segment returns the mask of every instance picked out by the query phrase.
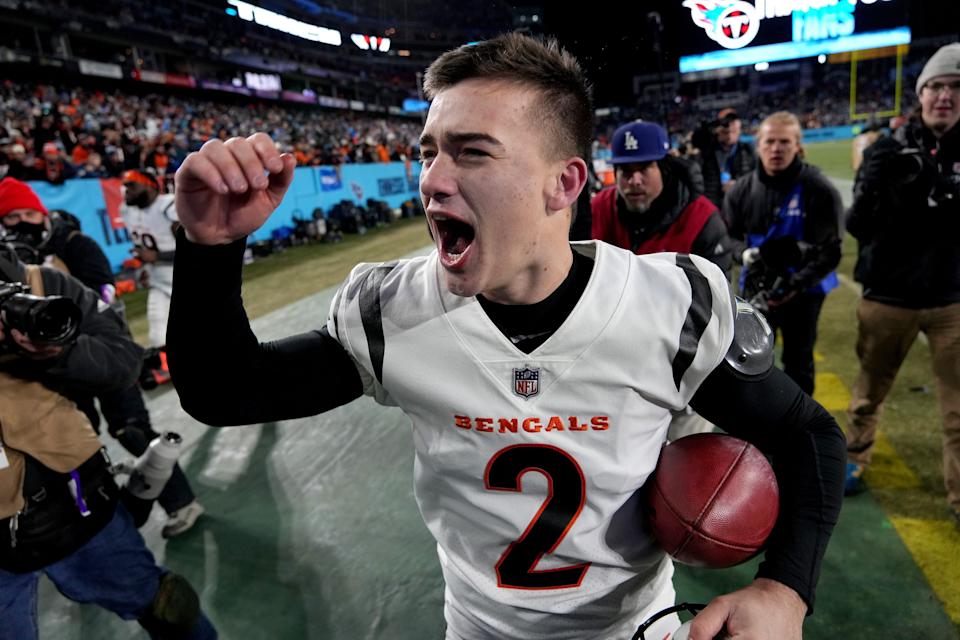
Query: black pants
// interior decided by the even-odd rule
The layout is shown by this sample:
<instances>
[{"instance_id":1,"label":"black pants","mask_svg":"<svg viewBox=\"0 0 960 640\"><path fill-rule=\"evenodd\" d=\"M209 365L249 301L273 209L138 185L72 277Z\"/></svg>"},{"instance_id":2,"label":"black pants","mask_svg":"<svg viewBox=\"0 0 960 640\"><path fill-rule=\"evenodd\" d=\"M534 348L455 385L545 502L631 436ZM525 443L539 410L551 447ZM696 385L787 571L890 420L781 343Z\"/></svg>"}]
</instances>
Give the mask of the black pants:
<instances>
[{"instance_id":1,"label":"black pants","mask_svg":"<svg viewBox=\"0 0 960 640\"><path fill-rule=\"evenodd\" d=\"M99 396L100 409L107 423L109 433L130 453L137 456L142 455L151 441L160 435L152 429L149 414L139 388L135 385L122 391ZM181 467L178 463L174 468L173 473L157 500L168 514L172 513L187 505L194 500L195 496Z\"/></svg>"},{"instance_id":2,"label":"black pants","mask_svg":"<svg viewBox=\"0 0 960 640\"><path fill-rule=\"evenodd\" d=\"M773 309L765 315L772 328L781 334L783 346L782 360L785 373L793 379L803 391L812 396L814 391L814 360L813 351L817 336L818 319L826 294L804 292L783 304Z\"/></svg>"}]
</instances>

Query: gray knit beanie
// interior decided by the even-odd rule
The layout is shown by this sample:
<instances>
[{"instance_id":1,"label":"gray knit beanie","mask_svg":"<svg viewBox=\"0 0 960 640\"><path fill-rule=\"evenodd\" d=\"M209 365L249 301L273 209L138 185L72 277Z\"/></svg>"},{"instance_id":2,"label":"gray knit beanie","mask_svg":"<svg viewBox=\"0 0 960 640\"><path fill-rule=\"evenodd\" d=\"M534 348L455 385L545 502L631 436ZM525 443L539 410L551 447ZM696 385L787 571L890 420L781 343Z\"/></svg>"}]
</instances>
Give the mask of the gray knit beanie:
<instances>
[{"instance_id":1,"label":"gray knit beanie","mask_svg":"<svg viewBox=\"0 0 960 640\"><path fill-rule=\"evenodd\" d=\"M916 93L919 95L925 84L931 79L939 76L950 75L960 75L960 43L953 43L942 47L930 57L918 78L916 86Z\"/></svg>"}]
</instances>

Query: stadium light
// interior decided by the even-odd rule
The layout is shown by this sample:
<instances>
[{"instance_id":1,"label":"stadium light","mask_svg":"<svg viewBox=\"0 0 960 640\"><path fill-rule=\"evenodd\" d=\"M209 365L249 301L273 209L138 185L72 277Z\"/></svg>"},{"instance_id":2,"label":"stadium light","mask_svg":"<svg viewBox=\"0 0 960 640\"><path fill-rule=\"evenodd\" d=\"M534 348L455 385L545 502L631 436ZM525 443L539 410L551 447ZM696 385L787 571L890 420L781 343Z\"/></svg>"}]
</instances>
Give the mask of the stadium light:
<instances>
[{"instance_id":1,"label":"stadium light","mask_svg":"<svg viewBox=\"0 0 960 640\"><path fill-rule=\"evenodd\" d=\"M359 48L363 50L371 50L375 51L386 52L390 50L391 43L391 39L387 37L379 37L353 33L350 40Z\"/></svg>"},{"instance_id":2,"label":"stadium light","mask_svg":"<svg viewBox=\"0 0 960 640\"><path fill-rule=\"evenodd\" d=\"M768 70L770 66L769 62L763 61L764 62L759 62L754 65L755 70L759 72Z\"/></svg>"},{"instance_id":3,"label":"stadium light","mask_svg":"<svg viewBox=\"0 0 960 640\"><path fill-rule=\"evenodd\" d=\"M340 32L336 30L303 22L240 0L227 0L228 4L233 5L239 18L263 26L309 40L340 47L343 41Z\"/></svg>"}]
</instances>

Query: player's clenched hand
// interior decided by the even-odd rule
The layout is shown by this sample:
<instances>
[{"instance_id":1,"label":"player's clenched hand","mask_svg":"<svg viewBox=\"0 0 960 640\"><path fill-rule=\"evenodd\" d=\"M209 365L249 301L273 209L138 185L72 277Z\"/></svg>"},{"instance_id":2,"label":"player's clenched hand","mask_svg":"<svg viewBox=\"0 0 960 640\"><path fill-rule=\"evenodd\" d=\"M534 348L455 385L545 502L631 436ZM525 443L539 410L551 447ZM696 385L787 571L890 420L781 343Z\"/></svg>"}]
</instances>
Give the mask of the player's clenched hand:
<instances>
[{"instance_id":1,"label":"player's clenched hand","mask_svg":"<svg viewBox=\"0 0 960 640\"><path fill-rule=\"evenodd\" d=\"M748 640L800 640L802 636L802 624L807 611L806 604L795 591L781 583L768 579L758 578L749 586L715 599L693 619L688 640L712 640L716 637Z\"/></svg>"},{"instance_id":2,"label":"player's clenched hand","mask_svg":"<svg viewBox=\"0 0 960 640\"><path fill-rule=\"evenodd\" d=\"M235 137L223 142L218 139L210 140L198 151L189 155L176 173L175 199L178 217L189 239L200 244L225 244L244 237L260 227L279 204L293 179L295 160L291 154L280 154L270 137L264 133L257 133L246 138Z\"/></svg>"}]
</instances>

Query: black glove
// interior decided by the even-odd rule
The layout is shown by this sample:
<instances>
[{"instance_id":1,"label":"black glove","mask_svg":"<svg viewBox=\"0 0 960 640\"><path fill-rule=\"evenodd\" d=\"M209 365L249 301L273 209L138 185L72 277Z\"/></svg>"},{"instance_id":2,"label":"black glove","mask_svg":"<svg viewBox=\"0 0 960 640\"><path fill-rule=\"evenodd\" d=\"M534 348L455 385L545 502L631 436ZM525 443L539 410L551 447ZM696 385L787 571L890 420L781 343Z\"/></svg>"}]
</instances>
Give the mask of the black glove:
<instances>
[{"instance_id":1,"label":"black glove","mask_svg":"<svg viewBox=\"0 0 960 640\"><path fill-rule=\"evenodd\" d=\"M864 159L860 169L860 179L872 187L878 187L886 181L893 170L893 160L903 148L901 144L888 136L882 136L864 151Z\"/></svg>"},{"instance_id":2,"label":"black glove","mask_svg":"<svg viewBox=\"0 0 960 640\"><path fill-rule=\"evenodd\" d=\"M923 174L928 174L928 179L936 176L936 170L932 163L926 160L922 151L916 148L905 148L898 142L889 137L882 137L867 149L859 177L870 190L877 190L904 185L915 182ZM930 189L931 184L923 184L920 189Z\"/></svg>"},{"instance_id":3,"label":"black glove","mask_svg":"<svg viewBox=\"0 0 960 640\"><path fill-rule=\"evenodd\" d=\"M778 273L785 273L789 268L799 266L802 260L803 255L797 240L790 236L779 236L766 241L759 248L760 258L768 268Z\"/></svg>"}]
</instances>

